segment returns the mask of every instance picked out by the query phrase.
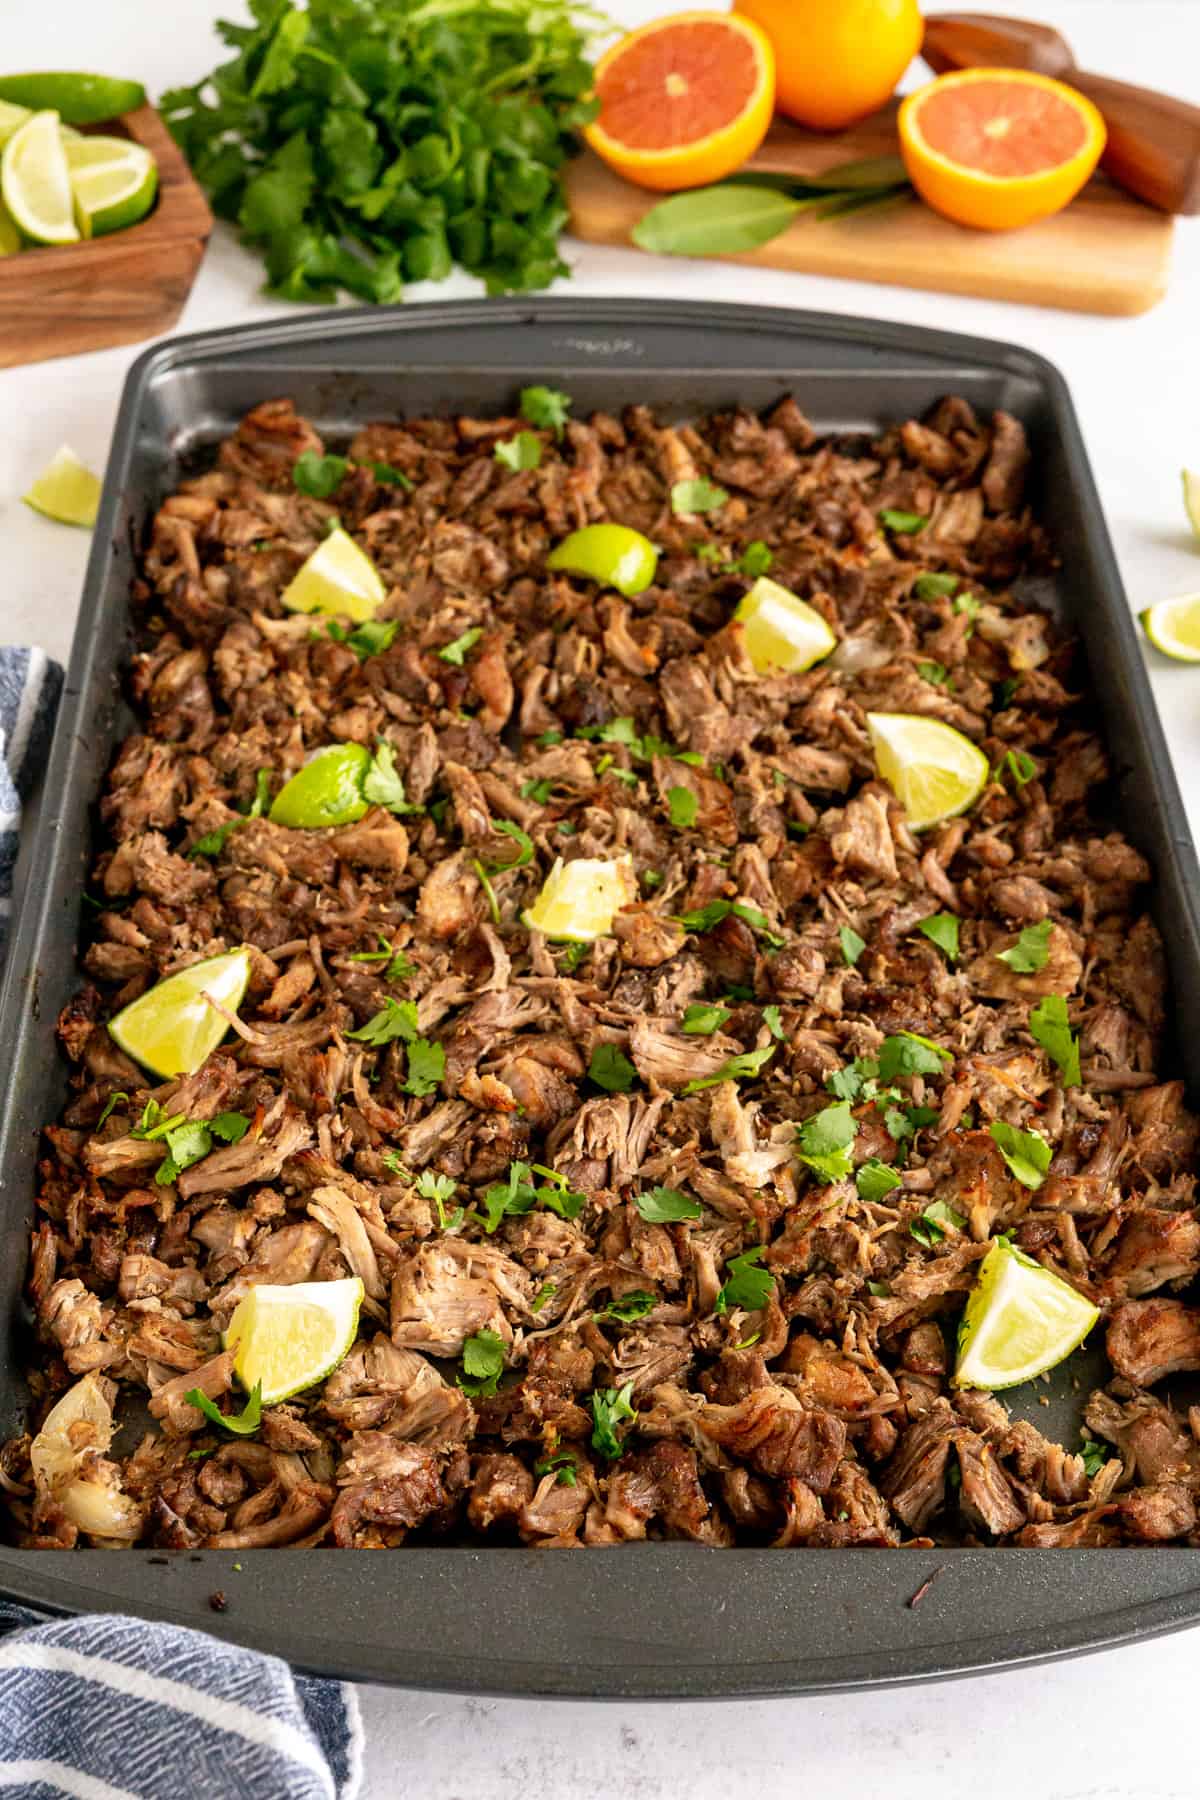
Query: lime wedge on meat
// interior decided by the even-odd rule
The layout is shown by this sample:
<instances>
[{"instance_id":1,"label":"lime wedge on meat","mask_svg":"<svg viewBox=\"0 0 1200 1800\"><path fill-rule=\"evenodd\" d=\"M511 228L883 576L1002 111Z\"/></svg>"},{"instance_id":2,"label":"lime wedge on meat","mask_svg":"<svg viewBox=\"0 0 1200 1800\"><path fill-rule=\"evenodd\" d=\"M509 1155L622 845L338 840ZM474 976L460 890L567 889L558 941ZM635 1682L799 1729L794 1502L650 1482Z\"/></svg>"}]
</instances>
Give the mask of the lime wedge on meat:
<instances>
[{"instance_id":1,"label":"lime wedge on meat","mask_svg":"<svg viewBox=\"0 0 1200 1800\"><path fill-rule=\"evenodd\" d=\"M1200 663L1200 592L1160 602L1139 614L1146 635L1159 651L1175 660Z\"/></svg>"},{"instance_id":2,"label":"lime wedge on meat","mask_svg":"<svg viewBox=\"0 0 1200 1800\"><path fill-rule=\"evenodd\" d=\"M954 1386L995 1390L1018 1385L1058 1365L1079 1346L1100 1317L1099 1310L1071 1286L1004 1241L996 1241L981 1264L978 1282L969 1296L960 1327Z\"/></svg>"},{"instance_id":3,"label":"lime wedge on meat","mask_svg":"<svg viewBox=\"0 0 1200 1800\"><path fill-rule=\"evenodd\" d=\"M72 126L97 123L136 109L145 103L145 90L140 82L83 72L47 71L0 76L0 101L33 110L54 109Z\"/></svg>"},{"instance_id":4,"label":"lime wedge on meat","mask_svg":"<svg viewBox=\"0 0 1200 1800\"><path fill-rule=\"evenodd\" d=\"M344 616L361 623L372 618L386 595L386 588L374 565L343 528L334 529L304 563L282 595L282 605L293 611Z\"/></svg>"},{"instance_id":5,"label":"lime wedge on meat","mask_svg":"<svg viewBox=\"0 0 1200 1800\"><path fill-rule=\"evenodd\" d=\"M151 210L157 190L157 166L149 150L126 139L91 136L64 141L64 147L79 226L85 237L105 235L140 222Z\"/></svg>"},{"instance_id":6,"label":"lime wedge on meat","mask_svg":"<svg viewBox=\"0 0 1200 1800\"><path fill-rule=\"evenodd\" d=\"M323 1380L345 1357L355 1340L364 1290L362 1280L358 1277L284 1285L256 1284L236 1306L224 1337L224 1347L235 1351L234 1372L247 1393L260 1383L262 1406L271 1406Z\"/></svg>"},{"instance_id":7,"label":"lime wedge on meat","mask_svg":"<svg viewBox=\"0 0 1200 1800\"><path fill-rule=\"evenodd\" d=\"M772 669L792 673L806 670L836 649L836 637L820 613L785 587L765 576L757 579L738 605L734 617L743 624L746 650L756 670L762 674Z\"/></svg>"},{"instance_id":8,"label":"lime wedge on meat","mask_svg":"<svg viewBox=\"0 0 1200 1800\"><path fill-rule=\"evenodd\" d=\"M1182 473L1182 483L1185 510L1193 532L1200 539L1200 473L1185 469Z\"/></svg>"},{"instance_id":9,"label":"lime wedge on meat","mask_svg":"<svg viewBox=\"0 0 1200 1800\"><path fill-rule=\"evenodd\" d=\"M39 245L59 245L77 242L81 236L75 220L69 171L59 128L59 114L53 110L35 113L12 133L0 155L0 191L9 214L23 233Z\"/></svg>"},{"instance_id":10,"label":"lime wedge on meat","mask_svg":"<svg viewBox=\"0 0 1200 1800\"><path fill-rule=\"evenodd\" d=\"M62 446L22 499L33 509L58 522L88 528L95 525L101 493L101 482L80 460L69 446Z\"/></svg>"},{"instance_id":11,"label":"lime wedge on meat","mask_svg":"<svg viewBox=\"0 0 1200 1800\"><path fill-rule=\"evenodd\" d=\"M637 887L631 859L627 856L613 860L581 858L565 864L562 858L557 859L533 905L522 914L526 924L552 939L588 943L610 932L615 914L637 899Z\"/></svg>"},{"instance_id":12,"label":"lime wedge on meat","mask_svg":"<svg viewBox=\"0 0 1200 1800\"><path fill-rule=\"evenodd\" d=\"M657 570L658 550L641 532L619 524L602 523L587 526L570 534L547 556L546 565L550 570L582 575L631 598L640 594L653 582Z\"/></svg>"},{"instance_id":13,"label":"lime wedge on meat","mask_svg":"<svg viewBox=\"0 0 1200 1800\"><path fill-rule=\"evenodd\" d=\"M269 811L269 819L276 824L295 829L313 829L351 823L362 817L369 808L363 793L363 781L371 759L369 750L355 742L328 746L315 752L297 773L281 788Z\"/></svg>"},{"instance_id":14,"label":"lime wedge on meat","mask_svg":"<svg viewBox=\"0 0 1200 1800\"><path fill-rule=\"evenodd\" d=\"M921 830L967 811L987 785L990 771L987 757L959 731L939 720L916 714L867 713L867 722L878 772L905 807L911 829Z\"/></svg>"},{"instance_id":15,"label":"lime wedge on meat","mask_svg":"<svg viewBox=\"0 0 1200 1800\"><path fill-rule=\"evenodd\" d=\"M202 960L163 980L126 1007L109 1022L108 1031L121 1049L141 1065L165 1079L195 1072L221 1043L229 1029L227 1014L236 1014L249 980L251 951L245 947ZM206 993L216 1004L210 1006Z\"/></svg>"},{"instance_id":16,"label":"lime wedge on meat","mask_svg":"<svg viewBox=\"0 0 1200 1800\"><path fill-rule=\"evenodd\" d=\"M0 100L0 149L13 134L31 115L32 109Z\"/></svg>"}]
</instances>

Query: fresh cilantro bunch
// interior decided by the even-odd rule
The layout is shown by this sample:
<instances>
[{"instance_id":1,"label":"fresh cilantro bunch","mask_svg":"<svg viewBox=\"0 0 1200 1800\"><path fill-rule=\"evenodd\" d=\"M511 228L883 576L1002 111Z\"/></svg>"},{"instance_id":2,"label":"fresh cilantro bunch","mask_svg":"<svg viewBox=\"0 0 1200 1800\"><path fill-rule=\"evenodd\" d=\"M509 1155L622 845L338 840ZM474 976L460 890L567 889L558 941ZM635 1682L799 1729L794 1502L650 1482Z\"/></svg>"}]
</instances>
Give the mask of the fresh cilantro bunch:
<instances>
[{"instance_id":1,"label":"fresh cilantro bunch","mask_svg":"<svg viewBox=\"0 0 1200 1800\"><path fill-rule=\"evenodd\" d=\"M252 23L216 27L235 54L196 85L166 92L159 106L218 214L235 222L264 257L271 291L298 302L332 301L344 290L367 302L400 299L405 281L445 279L455 262L484 280L490 293L544 288L566 270L556 243L567 216L558 176L580 125L594 117L588 33L609 25L600 13L570 0L309 0L305 10L293 0L248 0Z\"/></svg>"}]
</instances>

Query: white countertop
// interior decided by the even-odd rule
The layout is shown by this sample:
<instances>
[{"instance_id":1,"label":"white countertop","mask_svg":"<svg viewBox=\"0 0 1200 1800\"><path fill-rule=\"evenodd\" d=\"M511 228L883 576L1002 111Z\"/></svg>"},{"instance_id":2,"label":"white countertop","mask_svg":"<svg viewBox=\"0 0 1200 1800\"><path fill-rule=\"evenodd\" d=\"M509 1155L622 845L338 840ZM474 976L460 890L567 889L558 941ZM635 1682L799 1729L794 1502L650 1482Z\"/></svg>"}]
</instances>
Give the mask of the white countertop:
<instances>
[{"instance_id":1,"label":"white countertop","mask_svg":"<svg viewBox=\"0 0 1200 1800\"><path fill-rule=\"evenodd\" d=\"M1014 1800L1190 1800L1197 1790L1190 1730L1200 1669L1200 1630L1137 1647L1025 1672L858 1698L684 1705L507 1702L363 1689L368 1800L555 1800L572 1792L609 1800L748 1800L783 1791L889 1793L891 1800ZM686 263L567 243L574 278L560 290L578 295L692 296L872 315L1013 340L1048 355L1065 373L1075 397L1132 606L1200 586L1200 548L1189 540L1180 506L1178 470L1200 461L1200 220L1179 227L1172 290L1160 308L1136 320L1114 320L713 264ZM88 537L34 517L15 498L63 440L102 469L124 374L136 348L0 372L0 537L5 545L0 631L6 640L38 642L59 658L69 650ZM142 75L151 91L195 79L219 59L211 20L245 12L238 0L57 0L53 7L5 6L3 64L14 69L64 65ZM1083 66L1200 100L1200 0L989 0L992 11L1041 14L1065 32ZM187 331L296 312L259 295L260 268L220 227L179 326ZM1151 678L1196 834L1200 831L1200 672L1151 656ZM655 0L611 0L608 11L632 25L669 9ZM454 298L476 289L460 278L410 293L413 299Z\"/></svg>"}]
</instances>

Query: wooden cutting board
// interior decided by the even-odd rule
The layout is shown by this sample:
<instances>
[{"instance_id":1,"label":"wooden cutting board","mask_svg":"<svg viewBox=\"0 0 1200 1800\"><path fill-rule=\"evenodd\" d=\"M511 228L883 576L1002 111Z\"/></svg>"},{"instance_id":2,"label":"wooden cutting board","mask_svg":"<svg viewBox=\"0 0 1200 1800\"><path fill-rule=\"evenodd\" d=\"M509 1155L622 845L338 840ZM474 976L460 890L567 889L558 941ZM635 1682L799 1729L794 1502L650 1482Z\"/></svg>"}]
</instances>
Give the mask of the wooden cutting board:
<instances>
[{"instance_id":1,"label":"wooden cutting board","mask_svg":"<svg viewBox=\"0 0 1200 1800\"><path fill-rule=\"evenodd\" d=\"M757 250L727 260L824 275L1112 315L1141 314L1162 299L1167 288L1174 222L1098 175L1063 214L1012 233L988 233L955 226L915 200L823 222L803 213L784 234ZM850 160L896 152L895 104L840 135L812 134L779 119L746 169L812 176ZM661 197L623 181L589 151L568 166L566 185L571 231L584 240L629 246L631 229Z\"/></svg>"}]
</instances>

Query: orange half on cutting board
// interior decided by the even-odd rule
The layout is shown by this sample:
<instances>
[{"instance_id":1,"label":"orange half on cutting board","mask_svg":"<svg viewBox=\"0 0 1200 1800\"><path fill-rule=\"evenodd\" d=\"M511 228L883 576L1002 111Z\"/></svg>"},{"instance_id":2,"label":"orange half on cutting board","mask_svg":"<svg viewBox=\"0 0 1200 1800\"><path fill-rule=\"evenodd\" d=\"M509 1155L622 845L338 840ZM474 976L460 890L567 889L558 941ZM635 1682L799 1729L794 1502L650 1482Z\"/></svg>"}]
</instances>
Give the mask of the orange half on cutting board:
<instances>
[{"instance_id":1,"label":"orange half on cutting board","mask_svg":"<svg viewBox=\"0 0 1200 1800\"><path fill-rule=\"evenodd\" d=\"M1106 142L1104 119L1090 100L1065 84L1025 70L973 68L943 75L903 101L898 121L903 157L913 184L927 204L957 223L981 229L1004 230L1026 225L1058 212L1073 199L1094 171Z\"/></svg>"},{"instance_id":2,"label":"orange half on cutting board","mask_svg":"<svg viewBox=\"0 0 1200 1800\"><path fill-rule=\"evenodd\" d=\"M596 67L595 89L601 112L584 133L592 148L618 173L643 187L671 191L714 183L734 171L758 149L771 122L775 92L775 59L770 41L758 25L741 17L709 12L683 12L653 22L627 35L604 55Z\"/></svg>"}]
</instances>

